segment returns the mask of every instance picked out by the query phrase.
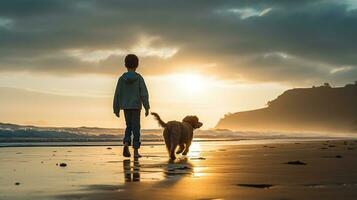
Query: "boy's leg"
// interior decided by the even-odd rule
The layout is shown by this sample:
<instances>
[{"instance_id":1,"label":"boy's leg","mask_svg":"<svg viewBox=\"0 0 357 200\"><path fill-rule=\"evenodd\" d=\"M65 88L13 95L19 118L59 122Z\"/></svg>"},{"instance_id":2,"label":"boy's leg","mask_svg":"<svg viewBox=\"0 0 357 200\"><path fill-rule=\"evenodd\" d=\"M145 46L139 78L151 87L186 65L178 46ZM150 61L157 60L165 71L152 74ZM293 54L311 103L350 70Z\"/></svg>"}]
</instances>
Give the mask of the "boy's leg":
<instances>
[{"instance_id":1,"label":"boy's leg","mask_svg":"<svg viewBox=\"0 0 357 200\"><path fill-rule=\"evenodd\" d=\"M126 142L130 147L131 141L132 129L132 125L131 120L132 122L131 118L132 120L132 114L131 110L124 110L125 121L126 123L126 127L124 136L123 141L124 145Z\"/></svg>"},{"instance_id":2,"label":"boy's leg","mask_svg":"<svg viewBox=\"0 0 357 200\"><path fill-rule=\"evenodd\" d=\"M138 149L139 149L141 144L140 139L140 116L141 110L137 109L139 110L133 110L132 117L132 126L133 136L133 140L134 156L137 157L141 157L139 153L138 154Z\"/></svg>"},{"instance_id":3,"label":"boy's leg","mask_svg":"<svg viewBox=\"0 0 357 200\"><path fill-rule=\"evenodd\" d=\"M132 114L131 110L124 110L125 122L126 120L126 126L125 133L123 141L124 145L123 150L123 156L126 157L130 157L131 155L129 149L130 144L131 144L132 126L131 120L132 116Z\"/></svg>"}]
</instances>

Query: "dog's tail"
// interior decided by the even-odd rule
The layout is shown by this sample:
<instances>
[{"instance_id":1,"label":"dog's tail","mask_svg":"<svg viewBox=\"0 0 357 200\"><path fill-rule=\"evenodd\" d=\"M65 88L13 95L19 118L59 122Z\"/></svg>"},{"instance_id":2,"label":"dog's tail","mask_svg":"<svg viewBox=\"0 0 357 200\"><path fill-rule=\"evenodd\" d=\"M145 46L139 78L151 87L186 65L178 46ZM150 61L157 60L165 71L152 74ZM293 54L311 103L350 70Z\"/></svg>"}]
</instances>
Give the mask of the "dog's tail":
<instances>
[{"instance_id":1,"label":"dog's tail","mask_svg":"<svg viewBox=\"0 0 357 200\"><path fill-rule=\"evenodd\" d=\"M153 112L151 112L151 115L155 116L154 117L158 122L161 127L165 128L167 124L163 121L157 113Z\"/></svg>"}]
</instances>

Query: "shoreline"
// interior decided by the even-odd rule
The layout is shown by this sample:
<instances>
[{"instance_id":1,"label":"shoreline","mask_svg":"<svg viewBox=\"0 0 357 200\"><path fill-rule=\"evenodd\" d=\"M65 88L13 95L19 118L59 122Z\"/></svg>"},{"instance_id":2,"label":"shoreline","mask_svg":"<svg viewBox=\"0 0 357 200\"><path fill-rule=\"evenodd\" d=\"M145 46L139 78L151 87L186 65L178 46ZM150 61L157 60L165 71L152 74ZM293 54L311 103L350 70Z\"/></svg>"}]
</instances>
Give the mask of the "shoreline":
<instances>
[{"instance_id":1,"label":"shoreline","mask_svg":"<svg viewBox=\"0 0 357 200\"><path fill-rule=\"evenodd\" d=\"M111 140L109 141L35 141L37 142L30 141L26 141L22 142L14 141L0 142L0 148L6 148L29 147L79 147L84 146L82 147L111 146L123 146L122 140ZM277 143L295 142L309 142L330 140L333 141L343 141L348 140L350 141L357 140L357 138L345 137L293 137L289 138L243 138L239 139L235 138L229 139L194 139L193 142L241 142L240 145L241 145L248 141L254 142L265 143L272 143L273 141ZM142 140L142 146L164 145L164 140Z\"/></svg>"}]
</instances>

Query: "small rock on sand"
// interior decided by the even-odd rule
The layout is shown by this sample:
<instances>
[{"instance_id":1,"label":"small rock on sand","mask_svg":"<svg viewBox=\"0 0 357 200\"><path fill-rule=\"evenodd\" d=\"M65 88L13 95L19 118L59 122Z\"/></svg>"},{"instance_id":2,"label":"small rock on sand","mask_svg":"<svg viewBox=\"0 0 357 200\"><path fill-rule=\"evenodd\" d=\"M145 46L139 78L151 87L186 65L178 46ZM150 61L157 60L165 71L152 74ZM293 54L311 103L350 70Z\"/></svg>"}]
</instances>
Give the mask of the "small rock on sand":
<instances>
[{"instance_id":1,"label":"small rock on sand","mask_svg":"<svg viewBox=\"0 0 357 200\"><path fill-rule=\"evenodd\" d=\"M68 165L65 163L60 163L59 166L62 167L66 167Z\"/></svg>"},{"instance_id":2,"label":"small rock on sand","mask_svg":"<svg viewBox=\"0 0 357 200\"><path fill-rule=\"evenodd\" d=\"M297 160L295 161L289 161L285 163L282 164L296 165L305 165L307 164L301 161Z\"/></svg>"},{"instance_id":3,"label":"small rock on sand","mask_svg":"<svg viewBox=\"0 0 357 200\"><path fill-rule=\"evenodd\" d=\"M17 186L21 184L18 182L15 183L16 187Z\"/></svg>"}]
</instances>

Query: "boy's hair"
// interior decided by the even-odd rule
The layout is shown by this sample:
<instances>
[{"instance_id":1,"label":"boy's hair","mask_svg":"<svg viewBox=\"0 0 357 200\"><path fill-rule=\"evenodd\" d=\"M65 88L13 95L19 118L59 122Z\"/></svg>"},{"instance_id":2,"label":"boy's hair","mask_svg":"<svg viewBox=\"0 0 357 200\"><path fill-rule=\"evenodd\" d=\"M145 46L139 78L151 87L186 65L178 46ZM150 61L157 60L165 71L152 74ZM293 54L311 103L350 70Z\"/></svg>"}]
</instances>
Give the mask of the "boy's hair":
<instances>
[{"instance_id":1,"label":"boy's hair","mask_svg":"<svg viewBox=\"0 0 357 200\"><path fill-rule=\"evenodd\" d=\"M137 68L139 63L139 61L138 57L134 54L128 54L125 58L125 66L128 68Z\"/></svg>"}]
</instances>

